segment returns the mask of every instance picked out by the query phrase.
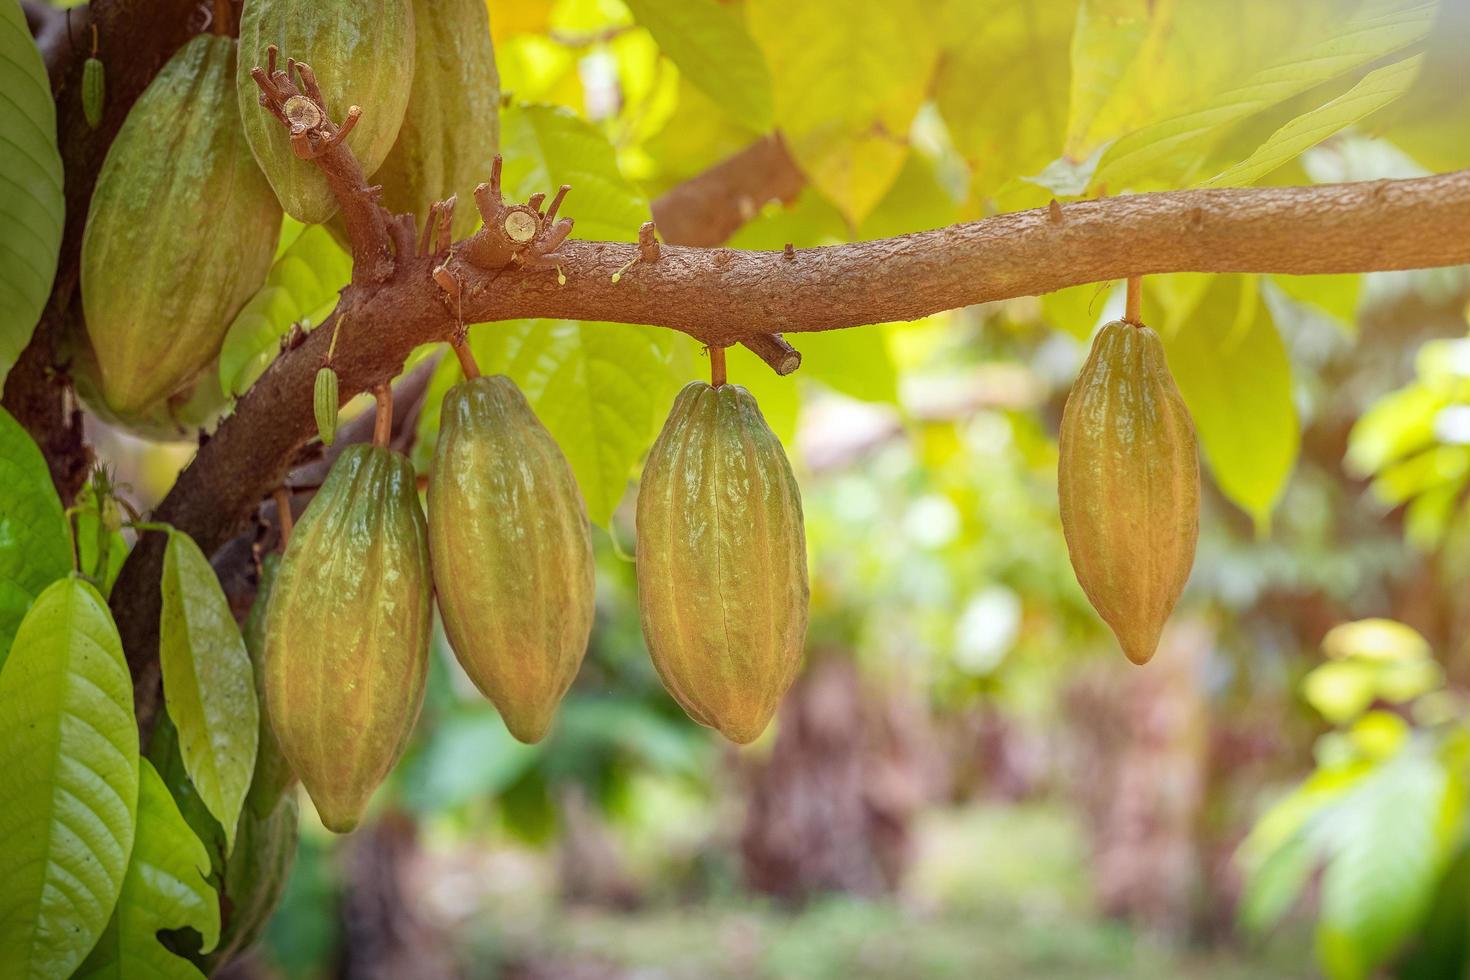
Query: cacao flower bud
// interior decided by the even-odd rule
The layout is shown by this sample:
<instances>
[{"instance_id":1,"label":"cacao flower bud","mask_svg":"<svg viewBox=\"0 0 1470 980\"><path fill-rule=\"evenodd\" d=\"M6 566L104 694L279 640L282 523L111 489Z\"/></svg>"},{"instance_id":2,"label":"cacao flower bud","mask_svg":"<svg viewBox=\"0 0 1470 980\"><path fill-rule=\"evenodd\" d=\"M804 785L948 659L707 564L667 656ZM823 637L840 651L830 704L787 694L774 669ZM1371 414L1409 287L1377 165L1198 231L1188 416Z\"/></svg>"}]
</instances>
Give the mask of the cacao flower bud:
<instances>
[{"instance_id":1,"label":"cacao flower bud","mask_svg":"<svg viewBox=\"0 0 1470 980\"><path fill-rule=\"evenodd\" d=\"M737 385L712 386L696 381L682 389L645 465L637 506L637 575L642 626L652 659L667 689L696 722L715 728L734 742L747 743L761 735L799 669L806 634L809 592L800 492L779 440L768 428L751 394Z\"/></svg>"},{"instance_id":2,"label":"cacao flower bud","mask_svg":"<svg viewBox=\"0 0 1470 980\"><path fill-rule=\"evenodd\" d=\"M425 521L419 502L415 472L407 458L386 448L355 444L344 451L295 527L275 581L267 613L265 648L266 707L282 753L314 802L325 826L341 834L354 829L373 793L399 759L422 706L432 620L431 583Z\"/></svg>"},{"instance_id":3,"label":"cacao flower bud","mask_svg":"<svg viewBox=\"0 0 1470 980\"><path fill-rule=\"evenodd\" d=\"M471 680L496 706L513 736L530 744L543 738L558 703L574 679L585 653L594 613L595 574L586 508L568 462L513 381L498 375L473 379L455 386L445 396L427 497L431 553L439 605L449 643Z\"/></svg>"},{"instance_id":4,"label":"cacao flower bud","mask_svg":"<svg viewBox=\"0 0 1470 980\"><path fill-rule=\"evenodd\" d=\"M1059 492L1061 520L1073 567L1087 598L1114 632L1128 659L1141 666L1153 657L1164 624L1190 575L1198 533L1199 469L1193 422L1170 374L1160 339L1151 329L1117 320L1102 327L1064 408L1059 445Z\"/></svg>"}]
</instances>

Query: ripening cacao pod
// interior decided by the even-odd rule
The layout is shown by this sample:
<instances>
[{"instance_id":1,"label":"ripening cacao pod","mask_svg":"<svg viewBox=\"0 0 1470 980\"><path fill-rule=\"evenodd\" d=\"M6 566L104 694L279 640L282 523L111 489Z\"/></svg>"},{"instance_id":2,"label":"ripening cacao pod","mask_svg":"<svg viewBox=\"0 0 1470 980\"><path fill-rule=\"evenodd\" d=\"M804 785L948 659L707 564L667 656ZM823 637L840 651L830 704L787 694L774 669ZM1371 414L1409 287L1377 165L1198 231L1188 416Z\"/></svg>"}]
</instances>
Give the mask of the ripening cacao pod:
<instances>
[{"instance_id":1,"label":"ripening cacao pod","mask_svg":"<svg viewBox=\"0 0 1470 980\"><path fill-rule=\"evenodd\" d=\"M247 798L247 807L259 821L268 818L274 811L288 788L294 784L295 778L277 740L266 711L262 709L259 715L258 745L254 770ZM263 705L266 696L265 667L265 635L269 601L279 569L280 557L273 552L263 557L256 598L242 627L242 636L251 659L258 701Z\"/></svg>"},{"instance_id":2,"label":"ripening cacao pod","mask_svg":"<svg viewBox=\"0 0 1470 980\"><path fill-rule=\"evenodd\" d=\"M800 666L808 618L808 586L804 529L799 490L779 440L768 428L753 397L743 387L692 382L681 391L645 465L637 506L637 577L642 625L653 662L668 690L696 722L715 728L735 743L749 743L763 732Z\"/></svg>"},{"instance_id":3,"label":"ripening cacao pod","mask_svg":"<svg viewBox=\"0 0 1470 980\"><path fill-rule=\"evenodd\" d=\"M82 101L85 118L90 128L96 129L100 124L105 106L105 68L100 59L92 55L84 63L82 86Z\"/></svg>"},{"instance_id":4,"label":"ripening cacao pod","mask_svg":"<svg viewBox=\"0 0 1470 980\"><path fill-rule=\"evenodd\" d=\"M346 140L367 177L373 175L385 160L399 133L411 90L414 67L414 24L411 0L245 0L240 21L240 57L237 81L239 109L249 144L287 214L306 224L323 223L336 212L338 204L317 165L294 154L286 127L259 103L260 91L250 74L253 67L268 65L268 47L273 44L279 49L279 69L285 70L287 58L307 63L315 74L330 121L341 126L353 104L362 108L363 115Z\"/></svg>"},{"instance_id":5,"label":"ripening cacao pod","mask_svg":"<svg viewBox=\"0 0 1470 980\"><path fill-rule=\"evenodd\" d=\"M1199 473L1196 441L1191 418L1171 376L1159 336L1147 328L1116 320L1102 327L1066 403L1060 430L1059 487L1061 521L1075 573L1090 602L1113 631L1129 660L1141 665L1153 657L1164 624L1190 575L1198 533Z\"/></svg>"},{"instance_id":6,"label":"ripening cacao pod","mask_svg":"<svg viewBox=\"0 0 1470 980\"><path fill-rule=\"evenodd\" d=\"M103 397L97 358L84 329L64 331L62 350L68 362L68 372L74 391L91 412L110 424L144 438L156 441L196 441L200 433L212 427L231 405L219 382L218 358L209 362L190 380L185 382L171 394L132 412L114 411Z\"/></svg>"},{"instance_id":7,"label":"ripening cacao pod","mask_svg":"<svg viewBox=\"0 0 1470 980\"><path fill-rule=\"evenodd\" d=\"M500 376L471 379L453 387L445 396L427 496L431 555L438 601L448 639L466 673L499 710L511 734L530 744L543 738L559 702L573 680L585 653L593 618L595 585L589 523L584 503L567 460L512 380Z\"/></svg>"},{"instance_id":8,"label":"ripening cacao pod","mask_svg":"<svg viewBox=\"0 0 1470 980\"><path fill-rule=\"evenodd\" d=\"M339 398L339 380L335 370L328 366L323 366L317 373L314 385L314 413L320 439L325 446L330 447L335 441L338 420Z\"/></svg>"},{"instance_id":9,"label":"ripening cacao pod","mask_svg":"<svg viewBox=\"0 0 1470 980\"><path fill-rule=\"evenodd\" d=\"M282 212L246 148L234 99L235 41L226 37L200 34L175 54L136 102L108 152L91 199L81 251L81 284L87 336L95 356L99 394L110 410L120 416L142 416L176 395L216 358L234 316L263 283L272 263Z\"/></svg>"},{"instance_id":10,"label":"ripening cacao pod","mask_svg":"<svg viewBox=\"0 0 1470 980\"><path fill-rule=\"evenodd\" d=\"M425 523L412 466L406 457L385 448L354 444L340 456L293 531L272 590L266 622L266 708L283 755L311 797L325 826L341 834L355 828L373 792L399 759L422 706L432 618L431 582Z\"/></svg>"},{"instance_id":11,"label":"ripening cacao pod","mask_svg":"<svg viewBox=\"0 0 1470 980\"><path fill-rule=\"evenodd\" d=\"M394 212L425 216L431 203L458 195L453 229L456 239L471 233L479 219L472 194L478 183L488 179L498 145L500 92L485 0L413 0L417 53L408 107L398 139L373 181L383 187L382 203Z\"/></svg>"}]
</instances>

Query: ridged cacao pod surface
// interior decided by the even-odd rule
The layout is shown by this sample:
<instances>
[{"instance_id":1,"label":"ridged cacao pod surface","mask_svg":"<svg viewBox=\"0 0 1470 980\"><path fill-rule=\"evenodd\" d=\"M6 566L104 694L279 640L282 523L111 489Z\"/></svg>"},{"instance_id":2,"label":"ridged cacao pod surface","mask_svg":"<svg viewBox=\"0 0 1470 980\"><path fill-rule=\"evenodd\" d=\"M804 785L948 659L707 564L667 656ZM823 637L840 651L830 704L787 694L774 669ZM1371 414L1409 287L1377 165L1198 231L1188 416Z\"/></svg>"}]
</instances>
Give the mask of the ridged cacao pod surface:
<instances>
[{"instance_id":1,"label":"ridged cacao pod surface","mask_svg":"<svg viewBox=\"0 0 1470 980\"><path fill-rule=\"evenodd\" d=\"M637 576L642 626L654 664L667 689L695 721L714 728L738 744L753 741L765 729L800 666L808 619L808 586L805 539L799 489L779 440L769 429L753 397L743 387L692 382L681 391L645 465L637 503Z\"/></svg>"},{"instance_id":2,"label":"ridged cacao pod surface","mask_svg":"<svg viewBox=\"0 0 1470 980\"><path fill-rule=\"evenodd\" d=\"M455 386L445 396L427 496L431 552L438 601L448 639L466 673L499 710L511 734L527 744L542 739L585 654L594 613L595 579L588 516L569 463L512 380L498 376L477 378Z\"/></svg>"},{"instance_id":3,"label":"ridged cacao pod surface","mask_svg":"<svg viewBox=\"0 0 1470 980\"><path fill-rule=\"evenodd\" d=\"M161 442L197 441L200 433L211 428L230 406L230 400L219 384L218 358L212 360L171 394L159 399L136 411L118 412L103 397L98 360L84 329L69 329L63 333L62 351L67 360L69 377L78 396L91 412L110 424L144 438Z\"/></svg>"},{"instance_id":4,"label":"ridged cacao pod surface","mask_svg":"<svg viewBox=\"0 0 1470 980\"><path fill-rule=\"evenodd\" d=\"M385 160L399 133L412 85L415 39L412 0L245 0L240 22L240 58L237 82L239 110L250 147L287 213L305 224L323 223L339 208L324 176L314 162L297 157L291 146L286 127L259 103L260 90L250 75L251 68L268 66L268 47L274 43L279 51L278 66L285 71L287 58L307 63L316 76L330 121L341 126L351 105L361 106L363 115L347 140L366 176L372 176Z\"/></svg>"},{"instance_id":5,"label":"ridged cacao pod surface","mask_svg":"<svg viewBox=\"0 0 1470 980\"><path fill-rule=\"evenodd\" d=\"M113 412L124 417L145 415L189 384L216 358L234 315L261 286L272 264L282 212L245 145L234 95L235 41L203 34L186 43L161 70L132 109L107 154L91 199L81 253L81 285L88 340L96 358L99 394Z\"/></svg>"},{"instance_id":6,"label":"ridged cacao pod surface","mask_svg":"<svg viewBox=\"0 0 1470 980\"><path fill-rule=\"evenodd\" d=\"M1191 418L1171 376L1160 338L1149 328L1116 321L1102 327L1066 403L1060 430L1059 459L1060 516L1072 564L1083 590L1132 662L1143 665L1153 657L1164 624L1190 576L1198 534L1199 472L1196 440Z\"/></svg>"},{"instance_id":7,"label":"ridged cacao pod surface","mask_svg":"<svg viewBox=\"0 0 1470 980\"><path fill-rule=\"evenodd\" d=\"M325 826L341 834L354 829L373 793L399 759L422 706L432 618L431 580L425 520L418 498L414 468L405 456L384 448L356 444L342 453L294 529L272 589L265 627L266 707L281 750L315 804Z\"/></svg>"},{"instance_id":8,"label":"ridged cacao pod surface","mask_svg":"<svg viewBox=\"0 0 1470 980\"><path fill-rule=\"evenodd\" d=\"M383 187L382 201L391 211L425 216L431 203L458 195L453 229L456 239L471 233L479 219L472 194L478 183L488 180L498 144L500 90L485 0L414 0L416 59L408 107L398 139L373 181Z\"/></svg>"}]
</instances>

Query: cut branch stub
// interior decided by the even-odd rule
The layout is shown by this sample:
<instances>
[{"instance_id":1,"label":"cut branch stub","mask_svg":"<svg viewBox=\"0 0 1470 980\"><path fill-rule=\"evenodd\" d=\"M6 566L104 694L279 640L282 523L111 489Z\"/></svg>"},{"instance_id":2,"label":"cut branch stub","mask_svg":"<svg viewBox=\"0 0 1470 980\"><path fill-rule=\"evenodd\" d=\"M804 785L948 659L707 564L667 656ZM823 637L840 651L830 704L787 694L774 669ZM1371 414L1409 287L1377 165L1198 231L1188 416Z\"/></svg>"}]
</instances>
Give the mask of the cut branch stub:
<instances>
[{"instance_id":1,"label":"cut branch stub","mask_svg":"<svg viewBox=\"0 0 1470 980\"><path fill-rule=\"evenodd\" d=\"M494 158L490 182L478 185L475 194L476 205L484 221L484 227L456 248L472 266L485 270L501 269L513 263L526 268L553 268L564 259L557 250L567 239L573 228L573 218L557 218L557 213L571 186L561 185L546 212L540 210L546 196L542 193L533 194L525 204L508 205L504 200L502 190L502 158L498 155Z\"/></svg>"},{"instance_id":2,"label":"cut branch stub","mask_svg":"<svg viewBox=\"0 0 1470 980\"><path fill-rule=\"evenodd\" d=\"M778 376L786 376L795 372L801 365L802 355L779 334L760 334L741 340L741 344L762 359Z\"/></svg>"}]
</instances>

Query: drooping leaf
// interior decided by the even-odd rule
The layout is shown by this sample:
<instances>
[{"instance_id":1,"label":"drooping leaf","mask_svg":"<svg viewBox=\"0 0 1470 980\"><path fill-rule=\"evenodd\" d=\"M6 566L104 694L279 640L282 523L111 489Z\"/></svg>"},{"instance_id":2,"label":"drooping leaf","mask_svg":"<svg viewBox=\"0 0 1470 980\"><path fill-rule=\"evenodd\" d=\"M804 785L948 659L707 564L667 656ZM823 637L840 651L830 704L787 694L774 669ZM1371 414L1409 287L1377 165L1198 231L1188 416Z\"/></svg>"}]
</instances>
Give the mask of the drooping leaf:
<instances>
[{"instance_id":1,"label":"drooping leaf","mask_svg":"<svg viewBox=\"0 0 1470 980\"><path fill-rule=\"evenodd\" d=\"M243 307L230 326L219 357L219 379L222 390L233 397L244 393L265 371L280 351L280 342L295 322L317 325L335 308L339 293L351 277L351 257L322 225L305 227L287 218L282 238L290 242L277 257L264 285Z\"/></svg>"},{"instance_id":2,"label":"drooping leaf","mask_svg":"<svg viewBox=\"0 0 1470 980\"><path fill-rule=\"evenodd\" d=\"M145 977L161 980L199 980L204 976L192 963L167 950L157 939L159 930L193 928L203 937L203 950L213 949L219 938L220 909L218 896L206 880L211 864L205 847L186 822L159 775L146 758L139 760L140 772L135 843L117 904L108 927L77 973L78 980L128 980Z\"/></svg>"},{"instance_id":3,"label":"drooping leaf","mask_svg":"<svg viewBox=\"0 0 1470 980\"><path fill-rule=\"evenodd\" d=\"M935 76L934 98L957 146L972 168L972 190L977 197L987 197L1010 179L1036 173L1061 152L1067 120L1071 41L1079 0L1011 0L985 4L956 0L947 4L940 38L945 50Z\"/></svg>"},{"instance_id":4,"label":"drooping leaf","mask_svg":"<svg viewBox=\"0 0 1470 980\"><path fill-rule=\"evenodd\" d=\"M1206 181L1205 185L1223 187L1249 185L1328 137L1391 103L1405 92L1415 79L1423 63L1423 56L1412 56L1371 72L1346 92L1317 108L1298 116L1279 129L1247 158Z\"/></svg>"},{"instance_id":5,"label":"drooping leaf","mask_svg":"<svg viewBox=\"0 0 1470 980\"><path fill-rule=\"evenodd\" d=\"M1365 122L1363 128L1370 134L1386 138L1430 172L1446 172L1470 166L1470 141L1464 137L1470 130L1470 88L1465 85L1466 53L1470 48L1470 5L1458 0L1441 0L1437 18L1426 43L1426 62L1413 87L1403 98Z\"/></svg>"},{"instance_id":6,"label":"drooping leaf","mask_svg":"<svg viewBox=\"0 0 1470 980\"><path fill-rule=\"evenodd\" d=\"M55 107L46 70L18 0L0 0L0 117L0 133L4 133L4 151L0 153L0 392L4 389L7 374L28 342L49 294L57 266L64 221L63 168L57 145Z\"/></svg>"},{"instance_id":7,"label":"drooping leaf","mask_svg":"<svg viewBox=\"0 0 1470 980\"><path fill-rule=\"evenodd\" d=\"M573 237L604 240L635 241L640 224L650 216L646 200L619 172L615 151L601 132L564 107L544 105L509 106L502 114L501 151L504 157L503 187L508 200L523 201L535 192L551 196L562 183L573 186L563 213L576 217Z\"/></svg>"},{"instance_id":8,"label":"drooping leaf","mask_svg":"<svg viewBox=\"0 0 1470 980\"><path fill-rule=\"evenodd\" d=\"M775 86L775 118L806 177L856 225L881 199L900 171L908 152L907 138L912 119L925 98L940 48L928 5L920 0L857 0L844 4L838 16L825 4L754 0L746 5L750 31L765 54Z\"/></svg>"},{"instance_id":9,"label":"drooping leaf","mask_svg":"<svg viewBox=\"0 0 1470 980\"><path fill-rule=\"evenodd\" d=\"M1216 277L1194 308L1172 311L1164 338L1169 365L1194 420L1203 453L1222 492L1255 518L1258 529L1268 528L1271 512L1294 466L1300 443L1300 428L1292 393L1291 369L1286 352L1253 278L1220 276Z\"/></svg>"},{"instance_id":10,"label":"drooping leaf","mask_svg":"<svg viewBox=\"0 0 1470 980\"><path fill-rule=\"evenodd\" d=\"M62 508L43 455L24 429L5 411L0 408L0 666L4 662L14 634L32 601L47 585L66 574L71 566L69 539Z\"/></svg>"},{"instance_id":11,"label":"drooping leaf","mask_svg":"<svg viewBox=\"0 0 1470 980\"><path fill-rule=\"evenodd\" d=\"M259 717L251 664L227 600L209 561L191 538L181 532L171 532L165 554L161 586L162 598L159 631L159 648L167 710L177 729L181 755L192 782L203 801L225 831L227 852L232 846L239 812L249 787L256 757Z\"/></svg>"},{"instance_id":12,"label":"drooping leaf","mask_svg":"<svg viewBox=\"0 0 1470 980\"><path fill-rule=\"evenodd\" d=\"M621 499L640 459L653 441L680 385L689 379L688 369L678 369L689 353L686 339L664 329L567 321L514 321L477 326L471 335L471 345L483 374L506 374L517 382L535 411L557 441L573 469L593 522L605 525ZM419 445L430 447L416 461L426 466L437 430L443 394L462 377L452 357L441 363L428 391L419 424Z\"/></svg>"},{"instance_id":13,"label":"drooping leaf","mask_svg":"<svg viewBox=\"0 0 1470 980\"><path fill-rule=\"evenodd\" d=\"M679 69L682 74L744 124L760 132L770 128L772 116L772 88L770 75L761 52L735 12L713 0L626 0L637 22L648 30L663 51Z\"/></svg>"},{"instance_id":14,"label":"drooping leaf","mask_svg":"<svg viewBox=\"0 0 1470 980\"><path fill-rule=\"evenodd\" d=\"M118 633L104 601L90 584L73 577L52 584L40 595L21 624L10 656L0 671L0 857L0 960L7 976L26 980L69 976L102 934L118 897L133 846L138 794L138 741L132 707L132 685Z\"/></svg>"}]
</instances>

